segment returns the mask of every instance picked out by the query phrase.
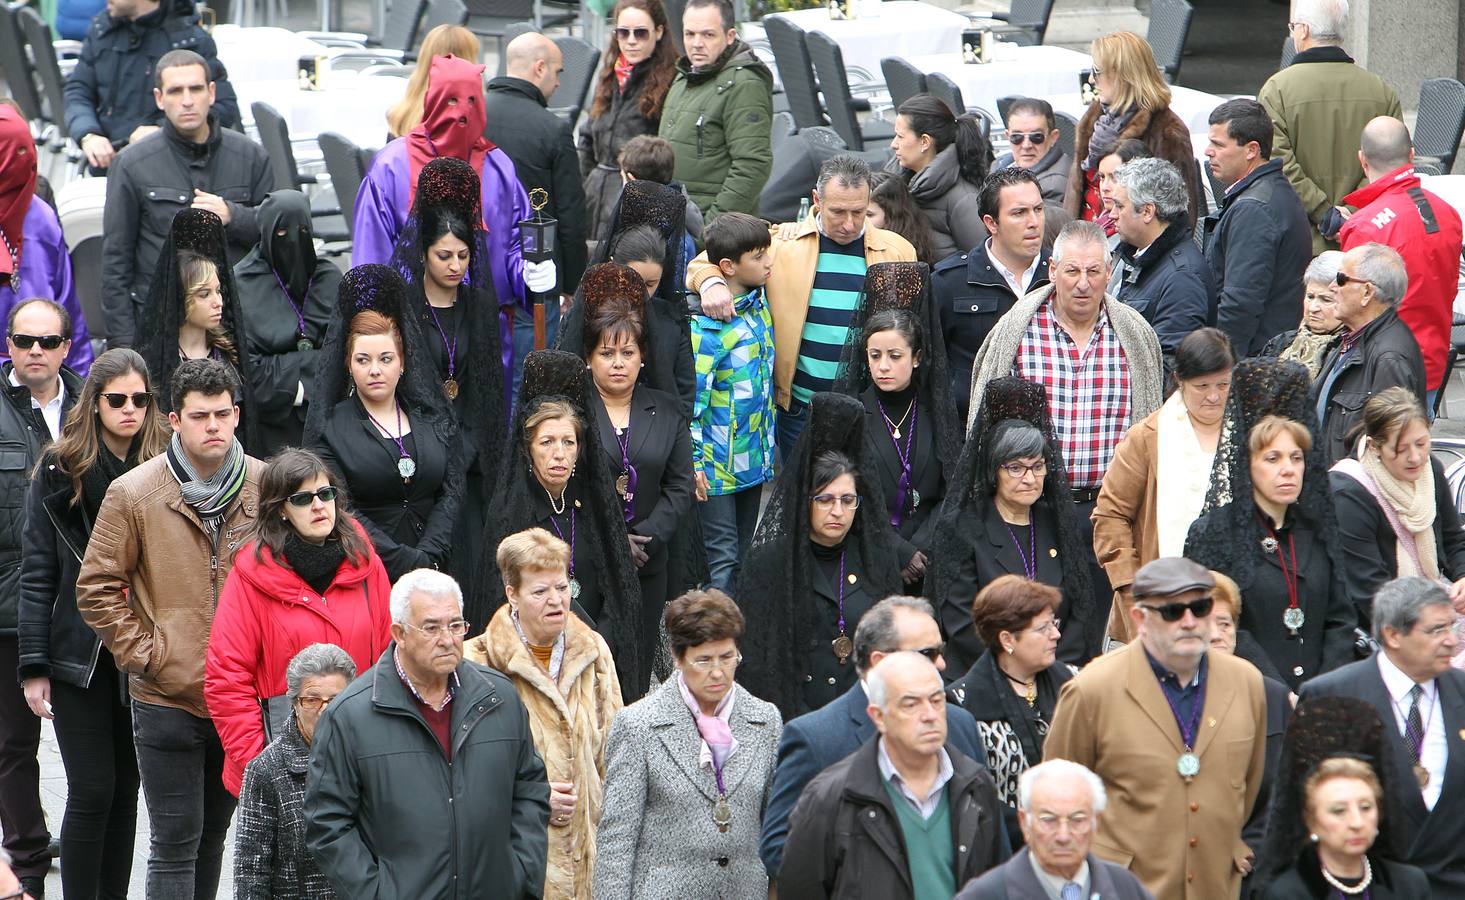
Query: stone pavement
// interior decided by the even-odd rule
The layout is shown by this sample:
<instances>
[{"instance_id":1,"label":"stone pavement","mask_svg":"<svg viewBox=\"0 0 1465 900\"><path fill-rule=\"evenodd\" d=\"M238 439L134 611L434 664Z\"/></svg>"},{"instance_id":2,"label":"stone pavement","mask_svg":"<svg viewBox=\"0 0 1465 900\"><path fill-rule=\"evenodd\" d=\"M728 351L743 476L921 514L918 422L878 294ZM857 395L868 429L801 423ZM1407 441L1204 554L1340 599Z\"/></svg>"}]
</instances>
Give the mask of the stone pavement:
<instances>
[{"instance_id":1,"label":"stone pavement","mask_svg":"<svg viewBox=\"0 0 1465 900\"><path fill-rule=\"evenodd\" d=\"M67 787L65 773L51 723L43 722L40 753L42 802L53 837L58 836L64 811ZM140 794L137 832L132 873L128 896L140 900L145 896L146 867L148 855L148 822L145 803ZM231 827L226 843L218 900L228 900L233 897L232 873L233 863L233 828ZM46 895L49 900L61 900L62 890L59 866L54 862L46 880Z\"/></svg>"}]
</instances>

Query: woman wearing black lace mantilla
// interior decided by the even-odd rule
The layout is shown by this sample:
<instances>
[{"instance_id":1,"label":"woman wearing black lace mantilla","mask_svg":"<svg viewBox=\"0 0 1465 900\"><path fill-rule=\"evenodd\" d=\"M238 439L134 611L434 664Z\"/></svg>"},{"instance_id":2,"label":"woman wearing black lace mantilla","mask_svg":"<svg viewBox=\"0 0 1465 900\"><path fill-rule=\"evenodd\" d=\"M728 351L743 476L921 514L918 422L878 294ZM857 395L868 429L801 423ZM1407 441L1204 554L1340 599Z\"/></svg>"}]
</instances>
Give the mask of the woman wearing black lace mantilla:
<instances>
[{"instance_id":1,"label":"woman wearing black lace mantilla","mask_svg":"<svg viewBox=\"0 0 1465 900\"><path fill-rule=\"evenodd\" d=\"M585 363L576 355L558 350L534 351L526 359L510 453L501 463L482 539L478 583L467 599L466 616L472 621L489 621L506 597L494 556L503 538L532 527L540 527L570 544L569 576L574 613L604 637L612 652L624 699L628 704L646 693L651 660L643 651L640 583L630 552L624 508L615 488L615 480L591 417L588 392L593 390Z\"/></svg>"},{"instance_id":2,"label":"woman wearing black lace mantilla","mask_svg":"<svg viewBox=\"0 0 1465 900\"><path fill-rule=\"evenodd\" d=\"M951 394L942 332L930 295L928 265L917 262L892 262L870 265L842 356L834 389L856 396L867 410L865 431L875 465L868 475L879 488L897 536L898 561L908 590L919 594L933 551L936 515L956 467L961 448L961 426Z\"/></svg>"},{"instance_id":3,"label":"woman wearing black lace mantilla","mask_svg":"<svg viewBox=\"0 0 1465 900\"><path fill-rule=\"evenodd\" d=\"M1314 439L1316 421L1307 371L1296 362L1249 358L1236 365L1209 489L1201 517L1192 525L1185 545L1185 556L1234 579L1245 601L1239 616L1236 653L1296 691L1303 681L1353 660L1354 628L1359 624L1343 582L1344 572L1323 449Z\"/></svg>"},{"instance_id":4,"label":"woman wearing black lace mantilla","mask_svg":"<svg viewBox=\"0 0 1465 900\"><path fill-rule=\"evenodd\" d=\"M984 586L1007 573L1060 588L1064 597L1056 613L1062 631L1056 654L1061 661L1080 665L1098 654L1107 610L1097 608L1089 577L1092 549L1086 545L1069 488L1062 456L1055 441L1044 387L1012 375L989 382L937 522L932 574L927 578L927 595L937 607L948 640L947 659L955 673L965 672L985 650L972 624L972 602Z\"/></svg>"},{"instance_id":5,"label":"woman wearing black lace mantilla","mask_svg":"<svg viewBox=\"0 0 1465 900\"><path fill-rule=\"evenodd\" d=\"M856 680L852 638L861 616L878 601L902 590L894 540L878 489L865 474L874 468L864 433L866 414L861 402L842 394L820 393L813 397L808 425L776 481L739 578L737 598L748 624L741 681L752 693L777 705L786 719L820 707L844 693Z\"/></svg>"}]
</instances>

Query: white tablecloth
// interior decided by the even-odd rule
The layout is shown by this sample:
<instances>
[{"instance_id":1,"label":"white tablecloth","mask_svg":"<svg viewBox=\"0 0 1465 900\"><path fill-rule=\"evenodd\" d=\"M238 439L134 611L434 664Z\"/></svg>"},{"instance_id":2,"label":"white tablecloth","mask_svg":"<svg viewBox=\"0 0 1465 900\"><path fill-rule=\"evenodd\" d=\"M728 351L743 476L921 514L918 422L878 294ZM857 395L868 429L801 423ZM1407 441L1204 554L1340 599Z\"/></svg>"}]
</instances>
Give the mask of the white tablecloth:
<instances>
[{"instance_id":1,"label":"white tablecloth","mask_svg":"<svg viewBox=\"0 0 1465 900\"><path fill-rule=\"evenodd\" d=\"M927 74L939 72L950 78L961 88L966 106L978 106L996 115L998 111L997 99L1011 95L1048 98L1064 93L1077 92L1079 73L1091 67L1089 55L1054 46L1017 47L1004 44L998 52L1012 57L984 64L964 64L959 50L930 55L906 57L912 64ZM959 45L959 31L955 38Z\"/></svg>"},{"instance_id":2,"label":"white tablecloth","mask_svg":"<svg viewBox=\"0 0 1465 900\"><path fill-rule=\"evenodd\" d=\"M256 101L266 102L277 110L289 125L292 141L309 140L324 132L336 132L363 148L381 148L387 140L386 112L404 94L407 79L389 76L356 76L352 73L331 72L323 91L302 91L295 80L260 81L235 84L246 128L254 123L250 105Z\"/></svg>"},{"instance_id":3,"label":"white tablecloth","mask_svg":"<svg viewBox=\"0 0 1465 900\"><path fill-rule=\"evenodd\" d=\"M880 60L892 56L906 57L943 53L959 56L962 30L970 25L968 17L929 4L912 0L889 0L879 4L862 2L860 17L853 20L832 20L826 8L821 7L778 14L807 31L816 31L827 35L839 42L846 67L858 66L868 71L876 80L880 80Z\"/></svg>"},{"instance_id":4,"label":"white tablecloth","mask_svg":"<svg viewBox=\"0 0 1465 900\"><path fill-rule=\"evenodd\" d=\"M300 58L329 55L329 49L318 43L302 37L287 29L270 27L243 28L236 25L224 24L216 27L212 33L218 49L218 57L225 66L231 83L280 81L297 78Z\"/></svg>"}]
</instances>

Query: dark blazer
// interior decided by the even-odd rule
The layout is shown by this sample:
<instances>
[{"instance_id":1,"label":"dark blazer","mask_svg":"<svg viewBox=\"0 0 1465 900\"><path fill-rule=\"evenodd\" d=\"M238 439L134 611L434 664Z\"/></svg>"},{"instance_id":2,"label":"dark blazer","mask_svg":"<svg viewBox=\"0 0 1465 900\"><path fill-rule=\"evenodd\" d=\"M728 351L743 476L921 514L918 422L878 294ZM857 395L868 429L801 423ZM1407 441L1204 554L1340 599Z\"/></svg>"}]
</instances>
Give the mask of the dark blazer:
<instances>
[{"instance_id":1,"label":"dark blazer","mask_svg":"<svg viewBox=\"0 0 1465 900\"><path fill-rule=\"evenodd\" d=\"M1291 690L1285 683L1263 674L1263 687L1266 705L1266 740L1265 763L1261 787L1250 818L1243 829L1242 838L1259 856L1266 831L1271 804L1270 796L1273 783L1279 770L1283 739L1294 708L1290 699ZM1244 887L1242 896L1248 896Z\"/></svg>"},{"instance_id":2,"label":"dark blazer","mask_svg":"<svg viewBox=\"0 0 1465 900\"><path fill-rule=\"evenodd\" d=\"M413 413L407 447L418 468L409 482L404 482L397 469L399 453L395 443L380 436L354 395L337 404L312 448L347 483L353 505L392 580L416 568L438 568L448 560L461 494L447 488L450 449L440 440L428 415Z\"/></svg>"},{"instance_id":3,"label":"dark blazer","mask_svg":"<svg viewBox=\"0 0 1465 900\"><path fill-rule=\"evenodd\" d=\"M1370 623L1373 595L1380 586L1398 575L1397 546L1396 537L1383 511L1364 485L1348 475L1333 471L1329 477L1337 519L1339 539L1346 575L1345 583L1361 624ZM1441 575L1452 581L1465 576L1465 537L1442 464L1431 456L1436 498L1436 515L1434 525L1436 553Z\"/></svg>"},{"instance_id":4,"label":"dark blazer","mask_svg":"<svg viewBox=\"0 0 1465 900\"><path fill-rule=\"evenodd\" d=\"M1027 849L1023 848L1004 864L988 871L977 879L968 883L956 896L955 900L1047 900L1048 895L1036 875ZM1103 860L1090 853L1087 857L1089 872L1089 896L1096 896L1108 900L1154 900L1153 895L1125 868Z\"/></svg>"},{"instance_id":5,"label":"dark blazer","mask_svg":"<svg viewBox=\"0 0 1465 900\"><path fill-rule=\"evenodd\" d=\"M984 341L999 319L1009 311L1019 298L993 264L983 241L967 252L952 255L935 264L932 270L932 297L937 306L948 356L948 368L961 422L967 422L973 362ZM1049 254L1046 248L1041 251L1029 290L1036 290L1049 284Z\"/></svg>"},{"instance_id":6,"label":"dark blazer","mask_svg":"<svg viewBox=\"0 0 1465 900\"><path fill-rule=\"evenodd\" d=\"M861 683L857 682L848 691L825 706L791 720L785 724L777 754L777 766L770 795L763 819L759 851L770 877L776 877L782 863L790 816L804 789L818 774L858 750L877 731L867 714L868 699ZM969 713L954 704L948 704L946 710L949 745L980 764L985 755L974 721Z\"/></svg>"},{"instance_id":7,"label":"dark blazer","mask_svg":"<svg viewBox=\"0 0 1465 900\"><path fill-rule=\"evenodd\" d=\"M1181 341L1189 334L1216 321L1216 292L1214 279L1208 263L1193 239L1193 228L1188 217L1184 216L1169 225L1159 238L1136 259L1136 248L1124 243L1119 244L1117 254L1126 270L1116 295L1119 300L1136 309L1155 330L1166 357L1172 359Z\"/></svg>"},{"instance_id":8,"label":"dark blazer","mask_svg":"<svg viewBox=\"0 0 1465 900\"><path fill-rule=\"evenodd\" d=\"M791 817L786 858L778 877L779 895L791 898L807 898L904 900L914 896L901 827L878 767L878 738L871 738L857 751L817 776L806 789ZM946 747L954 772L945 789L950 807L956 884L961 884L1009 858L997 796L986 769L948 743Z\"/></svg>"},{"instance_id":9,"label":"dark blazer","mask_svg":"<svg viewBox=\"0 0 1465 900\"><path fill-rule=\"evenodd\" d=\"M1405 861L1422 870L1429 879L1431 897L1465 897L1465 859L1459 850L1465 843L1465 816L1460 816L1460 801L1465 792L1465 671L1449 668L1436 681L1447 744L1447 762L1441 795L1432 812L1424 803L1420 790L1405 790L1397 800L1404 816L1395 826L1401 848L1407 848ZM1392 700L1384 684L1376 657L1353 663L1308 682L1302 689L1299 703L1313 696L1347 696L1366 700L1374 706L1386 728L1385 763L1391 767L1391 783L1400 786L1417 784L1411 770L1412 760L1396 721Z\"/></svg>"},{"instance_id":10,"label":"dark blazer","mask_svg":"<svg viewBox=\"0 0 1465 900\"><path fill-rule=\"evenodd\" d=\"M555 256L561 292L571 293L579 283L587 262L586 198L570 123L548 110L545 98L538 87L526 80L508 76L499 76L489 81L484 106L487 117L485 136L502 149L514 164L515 171L526 192L539 188L548 191L549 201L542 214L558 221Z\"/></svg>"},{"instance_id":11,"label":"dark blazer","mask_svg":"<svg viewBox=\"0 0 1465 900\"><path fill-rule=\"evenodd\" d=\"M1282 623L1290 600L1278 553L1266 553L1258 543L1246 549L1256 557L1249 577L1237 584L1245 601L1238 619L1238 655L1250 661L1258 648L1266 659L1253 661L1264 674L1270 674L1267 663L1293 691L1305 680L1350 662L1353 658L1353 629L1359 624L1347 596L1332 596L1332 565L1323 540L1294 510L1288 513L1285 528L1277 536L1283 547L1287 546L1289 533L1296 551L1298 603L1306 619L1295 637ZM1200 529L1215 530L1210 518L1231 516L1230 504L1202 516L1191 527L1192 536Z\"/></svg>"},{"instance_id":12,"label":"dark blazer","mask_svg":"<svg viewBox=\"0 0 1465 900\"><path fill-rule=\"evenodd\" d=\"M982 587L1004 574L1025 575L1022 555L1027 553L1026 547L1020 553L994 502L989 502L981 517L981 529L968 535L970 552L953 564L949 593L939 599L941 624L947 639L946 656L950 674L965 673L985 651L972 623L971 609L974 598ZM1036 581L1062 589L1063 561L1060 557L1056 517L1041 497L1032 508L1032 520L1036 525ZM1077 664L1085 660L1084 652L1085 636L1080 628L1063 630L1059 640L1058 655L1060 660ZM1069 619L1070 598L1064 597L1056 616L1064 623ZM1029 533L1027 528L1012 528L1018 539L1025 540Z\"/></svg>"},{"instance_id":13,"label":"dark blazer","mask_svg":"<svg viewBox=\"0 0 1465 900\"><path fill-rule=\"evenodd\" d=\"M632 396L630 421L629 458L637 473L637 489L633 498L633 520L627 527L631 533L651 537L645 549L651 558L642 570L658 570L666 565L666 546L684 523L693 501L693 487L690 432L687 420L682 415L678 397L637 383ZM613 477L622 472L622 460L617 435L598 394L592 394L592 403L601 446Z\"/></svg>"},{"instance_id":14,"label":"dark blazer","mask_svg":"<svg viewBox=\"0 0 1465 900\"><path fill-rule=\"evenodd\" d=\"M826 576L819 561L811 561L814 570L810 581L815 595L807 599L814 625L807 655L802 693L805 709L815 710L831 702L857 682L853 655L842 665L832 651L831 642L839 633L839 595L836 585L837 577ZM876 603L884 597L871 594L866 587L866 568L860 554L858 540L846 541L845 580L843 588L844 633L852 639L861 618Z\"/></svg>"},{"instance_id":15,"label":"dark blazer","mask_svg":"<svg viewBox=\"0 0 1465 900\"><path fill-rule=\"evenodd\" d=\"M1260 900L1313 900L1317 898L1334 897L1338 894L1324 879L1320 871L1315 850L1307 847L1293 866L1282 872L1259 894ZM1430 881L1421 870L1414 866L1382 859L1371 854L1369 858L1373 879L1368 888L1369 900L1401 900L1443 895L1432 895Z\"/></svg>"},{"instance_id":16,"label":"dark blazer","mask_svg":"<svg viewBox=\"0 0 1465 900\"><path fill-rule=\"evenodd\" d=\"M1351 454L1354 449L1346 438L1354 425L1362 419L1363 406L1371 396L1390 387L1401 386L1411 390L1422 405L1427 391L1422 353L1409 327L1399 318L1396 309L1389 308L1363 329L1357 343L1346 357L1341 356L1341 341L1330 350L1314 383L1313 402L1317 404L1326 397L1319 436L1329 464Z\"/></svg>"},{"instance_id":17,"label":"dark blazer","mask_svg":"<svg viewBox=\"0 0 1465 900\"><path fill-rule=\"evenodd\" d=\"M1255 355L1273 335L1296 326L1302 315L1302 275L1312 257L1312 230L1304 208L1282 170L1281 159L1271 159L1232 186L1220 200L1221 209L1204 220L1205 255L1212 270L1218 294L1216 324L1229 337L1238 357Z\"/></svg>"},{"instance_id":18,"label":"dark blazer","mask_svg":"<svg viewBox=\"0 0 1465 900\"><path fill-rule=\"evenodd\" d=\"M897 557L902 569L919 550L930 556L934 541L933 531L945 489L945 479L935 445L935 416L954 416L953 410L934 410L923 405L917 408L916 430L911 445L912 480L919 497L919 504L896 530ZM878 462L872 475L882 492L887 512L893 511L899 497L899 483L902 471L900 457L878 405L878 389L871 387L859 396L866 409L865 433L872 458ZM902 430L902 449L908 433ZM897 413L887 410L894 417Z\"/></svg>"}]
</instances>

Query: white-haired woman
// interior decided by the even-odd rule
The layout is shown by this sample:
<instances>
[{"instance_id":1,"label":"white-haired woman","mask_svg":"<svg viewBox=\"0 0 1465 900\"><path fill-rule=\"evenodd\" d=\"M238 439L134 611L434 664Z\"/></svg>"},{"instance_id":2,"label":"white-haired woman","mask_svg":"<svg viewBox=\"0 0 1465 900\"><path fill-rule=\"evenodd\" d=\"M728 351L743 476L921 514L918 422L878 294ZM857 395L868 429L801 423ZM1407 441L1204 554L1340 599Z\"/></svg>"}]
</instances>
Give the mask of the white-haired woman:
<instances>
[{"instance_id":1,"label":"white-haired woman","mask_svg":"<svg viewBox=\"0 0 1465 900\"><path fill-rule=\"evenodd\" d=\"M1343 258L1342 251L1328 250L1315 257L1304 272L1304 298L1303 318L1297 329L1287 331L1273 337L1263 348L1260 355L1296 361L1305 366L1313 379L1317 378L1328 353L1341 337L1342 327L1336 314L1335 299L1336 276Z\"/></svg>"},{"instance_id":2,"label":"white-haired woman","mask_svg":"<svg viewBox=\"0 0 1465 900\"><path fill-rule=\"evenodd\" d=\"M305 839L305 775L317 723L326 706L356 677L356 666L349 654L335 644L313 643L292 657L285 671L286 693L291 712L280 735L246 766L236 821L234 880L236 900L333 900L335 892L307 849Z\"/></svg>"}]
</instances>

